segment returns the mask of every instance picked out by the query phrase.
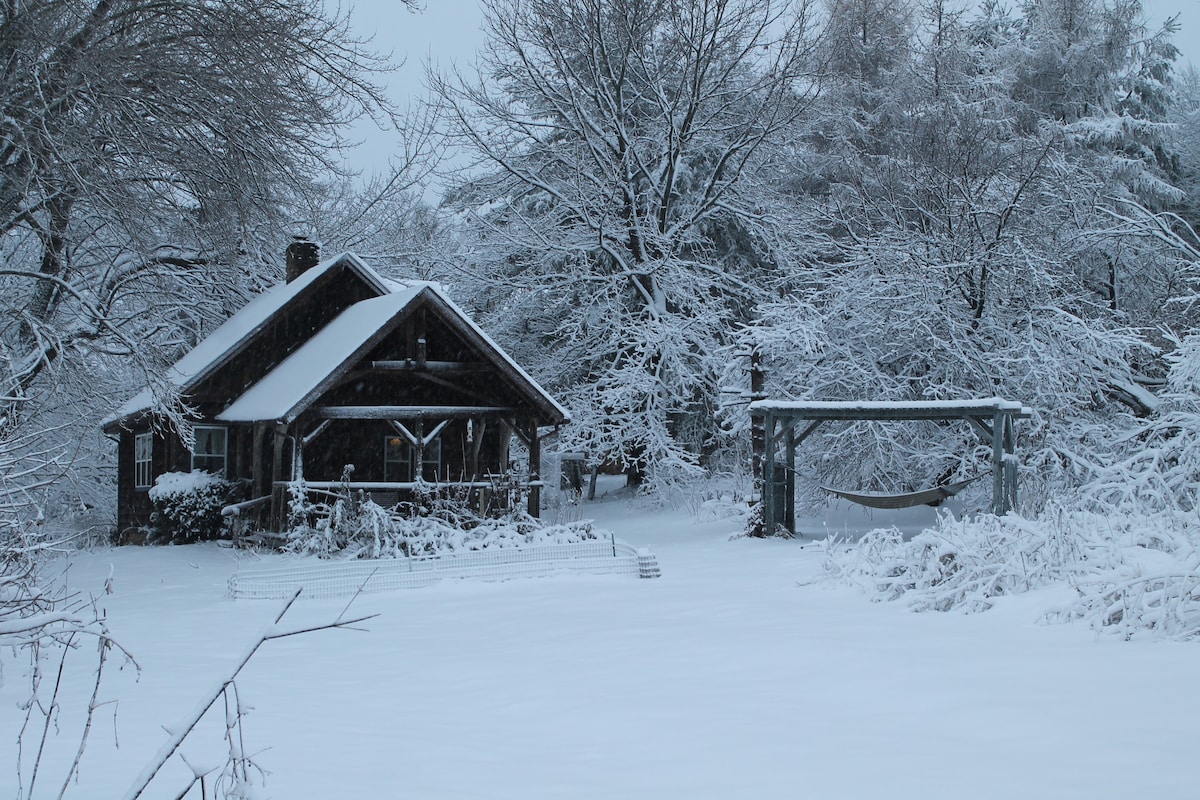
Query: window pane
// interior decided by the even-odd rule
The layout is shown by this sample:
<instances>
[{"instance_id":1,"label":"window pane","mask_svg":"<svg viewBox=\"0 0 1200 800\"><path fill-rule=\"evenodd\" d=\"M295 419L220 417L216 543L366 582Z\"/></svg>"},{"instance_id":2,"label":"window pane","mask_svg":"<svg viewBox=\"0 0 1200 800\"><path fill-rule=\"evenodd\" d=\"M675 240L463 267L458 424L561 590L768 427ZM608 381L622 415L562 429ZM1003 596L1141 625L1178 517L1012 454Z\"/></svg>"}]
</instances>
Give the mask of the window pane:
<instances>
[{"instance_id":1,"label":"window pane","mask_svg":"<svg viewBox=\"0 0 1200 800\"><path fill-rule=\"evenodd\" d=\"M226 468L226 445L227 433L225 428L209 426L198 426L194 428L195 444L192 461L192 471L203 471L218 475L224 475Z\"/></svg>"},{"instance_id":2,"label":"window pane","mask_svg":"<svg viewBox=\"0 0 1200 800\"><path fill-rule=\"evenodd\" d=\"M153 437L152 433L135 434L134 443L134 468L135 488L147 488L152 485L153 471L152 467Z\"/></svg>"},{"instance_id":3,"label":"window pane","mask_svg":"<svg viewBox=\"0 0 1200 800\"><path fill-rule=\"evenodd\" d=\"M424 448L422 455L421 473L423 481L432 482L436 482L440 479L441 465L441 439L435 439Z\"/></svg>"},{"instance_id":4,"label":"window pane","mask_svg":"<svg viewBox=\"0 0 1200 800\"><path fill-rule=\"evenodd\" d=\"M385 481L408 482L412 480L412 467L413 450L406 440L398 436L385 437L385 451L384 455L385 467Z\"/></svg>"},{"instance_id":5,"label":"window pane","mask_svg":"<svg viewBox=\"0 0 1200 800\"><path fill-rule=\"evenodd\" d=\"M224 455L226 450L226 432L224 428L202 427L197 426L194 430L196 442L195 449L195 455Z\"/></svg>"}]
</instances>

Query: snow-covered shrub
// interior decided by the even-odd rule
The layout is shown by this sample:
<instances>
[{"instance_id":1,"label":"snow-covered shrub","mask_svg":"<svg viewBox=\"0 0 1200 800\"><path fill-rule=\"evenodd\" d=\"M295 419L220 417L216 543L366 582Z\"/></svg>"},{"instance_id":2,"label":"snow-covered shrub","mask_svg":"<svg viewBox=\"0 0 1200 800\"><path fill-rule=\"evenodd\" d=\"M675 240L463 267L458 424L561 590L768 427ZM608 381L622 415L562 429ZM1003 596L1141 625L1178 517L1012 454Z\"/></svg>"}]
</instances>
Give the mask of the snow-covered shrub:
<instances>
[{"instance_id":1,"label":"snow-covered shrub","mask_svg":"<svg viewBox=\"0 0 1200 800\"><path fill-rule=\"evenodd\" d=\"M1126 638L1151 636L1175 639L1200 639L1200 521L1195 514L1169 511L1164 513L1111 516L1107 518L1109 534L1119 546L1119 563L1115 568L1083 574L1072 582L1076 598L1064 607L1050 610L1045 616L1048 621L1084 620L1097 629Z\"/></svg>"},{"instance_id":2,"label":"snow-covered shrub","mask_svg":"<svg viewBox=\"0 0 1200 800\"><path fill-rule=\"evenodd\" d=\"M566 544L598 538L589 519L550 525L515 508L500 516L483 516L470 508L465 497L435 493L433 487L417 492L413 498L389 509L382 508L362 492L343 491L328 502L308 502L301 486L292 488L292 519L295 524L289 532L287 548L290 552L327 557L352 558L392 558L434 555L458 551L546 544Z\"/></svg>"},{"instance_id":3,"label":"snow-covered shrub","mask_svg":"<svg viewBox=\"0 0 1200 800\"><path fill-rule=\"evenodd\" d=\"M1175 512L1155 514L1100 514L1086 510L1050 508L1037 520L1010 514L1003 517L984 515L960 522L945 514L934 527L906 540L896 528L873 530L856 543L832 539L826 546L825 573L828 578L860 587L874 600L904 600L912 610L980 612L991 608L997 598L1055 585L1070 586L1076 598L1064 606L1045 610L1045 621L1083 620L1099 631L1114 633L1128 639L1138 634L1180 639L1200 638L1200 518Z\"/></svg>"},{"instance_id":4,"label":"snow-covered shrub","mask_svg":"<svg viewBox=\"0 0 1200 800\"><path fill-rule=\"evenodd\" d=\"M155 510L152 518L155 540L181 544L219 538L224 524L221 510L233 500L233 484L221 477L204 472L177 473L173 472L160 475L148 493Z\"/></svg>"},{"instance_id":5,"label":"snow-covered shrub","mask_svg":"<svg viewBox=\"0 0 1200 800\"><path fill-rule=\"evenodd\" d=\"M742 518L748 514L754 493L754 479L744 470L731 469L724 471L713 471L702 479L692 481L686 489L677 490L669 499L676 505L685 508L701 521Z\"/></svg>"},{"instance_id":6,"label":"snow-covered shrub","mask_svg":"<svg viewBox=\"0 0 1200 800\"><path fill-rule=\"evenodd\" d=\"M1012 514L1001 517L983 514L973 519L957 521L947 514L940 517L936 526L906 540L898 529L875 529L854 544L832 539L826 551L825 570L828 575L862 587L876 600L904 599L914 611L987 611L996 597L1027 591L1068 578L1085 560L1106 558L1104 553L1090 552L1064 525L1031 520Z\"/></svg>"},{"instance_id":7,"label":"snow-covered shrub","mask_svg":"<svg viewBox=\"0 0 1200 800\"><path fill-rule=\"evenodd\" d=\"M1196 494L1200 486L1200 334L1173 339L1175 351L1166 357L1170 365L1167 388L1156 411L1131 433L1112 442L1108 462L1097 471L1097 476L1083 488L1088 501L1105 508L1126 512L1158 512L1172 509L1189 510L1196 508Z\"/></svg>"}]
</instances>

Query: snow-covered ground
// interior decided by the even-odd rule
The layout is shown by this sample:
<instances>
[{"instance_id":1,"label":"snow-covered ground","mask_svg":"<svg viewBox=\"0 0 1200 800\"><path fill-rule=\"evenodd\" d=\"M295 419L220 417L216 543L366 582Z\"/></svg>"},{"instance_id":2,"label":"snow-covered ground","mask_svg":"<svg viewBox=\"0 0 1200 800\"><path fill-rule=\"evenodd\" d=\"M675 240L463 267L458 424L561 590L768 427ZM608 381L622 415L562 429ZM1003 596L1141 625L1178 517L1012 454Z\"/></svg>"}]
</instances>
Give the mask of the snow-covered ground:
<instances>
[{"instance_id":1,"label":"snow-covered ground","mask_svg":"<svg viewBox=\"0 0 1200 800\"><path fill-rule=\"evenodd\" d=\"M498 583L462 582L358 598L352 612L380 614L361 631L324 631L266 644L239 681L242 699L254 708L246 722L247 746L269 772L260 796L278 798L893 798L1194 798L1200 795L1200 648L1193 644L1099 638L1085 626L1036 624L1041 608L1056 600L1044 592L1003 599L985 615L912 614L899 604L872 604L848 587L799 584L821 575L822 552L812 541L730 539L737 521L702 521L683 511L654 511L620 500L587 504L581 511L629 542L652 547L664 573L657 580L575 575ZM111 568L114 594L103 597L113 631L144 667L140 682L127 670L111 677L103 696L119 699L115 729L106 711L88 747L75 797L119 797L167 737L163 729L184 716L276 613L279 603L228 600L225 584L240 559L274 559L203 546L119 549L78 555L70 569L72 585L99 594ZM3 755L11 764L20 680L7 656L0 714ZM222 761L219 712L183 751L194 764L213 767ZM328 621L343 611L344 601L301 601L290 616L294 623ZM191 775L179 760L153 783L150 797L174 797ZM91 688L75 679L64 706L77 708ZM843 514L805 523L808 529L848 524ZM0 798L14 795L8 766L0 771ZM70 762L65 744L47 759L58 769Z\"/></svg>"}]
</instances>

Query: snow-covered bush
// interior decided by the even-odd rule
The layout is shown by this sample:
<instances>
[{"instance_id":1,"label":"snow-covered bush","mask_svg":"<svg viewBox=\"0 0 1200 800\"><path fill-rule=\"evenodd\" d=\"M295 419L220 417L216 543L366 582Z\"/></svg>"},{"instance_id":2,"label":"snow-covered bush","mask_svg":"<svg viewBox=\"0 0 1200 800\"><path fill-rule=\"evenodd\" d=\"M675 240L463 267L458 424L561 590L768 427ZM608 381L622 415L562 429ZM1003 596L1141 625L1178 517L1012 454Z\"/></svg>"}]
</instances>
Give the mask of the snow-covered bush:
<instances>
[{"instance_id":1,"label":"snow-covered bush","mask_svg":"<svg viewBox=\"0 0 1200 800\"><path fill-rule=\"evenodd\" d=\"M1012 513L1003 517L982 515L970 520L956 521L949 514L941 516L936 526L906 540L898 529L875 529L853 544L833 539L827 547L825 569L827 574L862 587L876 600L904 599L914 611L958 611L977 612L989 609L996 597L1027 591L1065 579L1087 559L1104 559L1106 554L1091 552L1062 525L1028 520Z\"/></svg>"},{"instance_id":2,"label":"snow-covered bush","mask_svg":"<svg viewBox=\"0 0 1200 800\"><path fill-rule=\"evenodd\" d=\"M155 509L152 518L155 540L181 544L220 538L224 523L221 510L232 501L233 484L221 477L204 472L179 473L173 472L160 475L148 493Z\"/></svg>"},{"instance_id":3,"label":"snow-covered bush","mask_svg":"<svg viewBox=\"0 0 1200 800\"><path fill-rule=\"evenodd\" d=\"M945 514L936 525L907 540L895 528L871 531L857 543L831 539L826 549L825 570L827 578L861 587L874 600L904 600L913 611L947 611L980 612L989 609L999 597L1062 584L1071 587L1075 599L1045 612L1044 621L1083 620L1098 630L1128 638L1143 635L1180 639L1200 638L1200 518L1171 511L1157 514L1107 514L1051 507L1037 520L1011 514L1001 517L986 515L959 521Z\"/></svg>"},{"instance_id":4,"label":"snow-covered bush","mask_svg":"<svg viewBox=\"0 0 1200 800\"><path fill-rule=\"evenodd\" d=\"M1196 494L1200 486L1200 334L1194 333L1180 339L1174 337L1175 350L1166 357L1170 366L1167 389L1154 413L1131 433L1112 442L1107 462L1084 488L1085 497L1094 505L1127 513L1158 512L1174 509L1188 511L1196 508Z\"/></svg>"},{"instance_id":5,"label":"snow-covered bush","mask_svg":"<svg viewBox=\"0 0 1200 800\"><path fill-rule=\"evenodd\" d=\"M589 519L549 525L515 508L500 516L482 516L470 508L463 497L424 491L390 509L381 507L362 492L343 491L324 502L310 502L301 484L292 487L292 526L288 533L287 549L292 552L325 557L354 558L393 558L434 555L459 551L547 544L573 543L598 538Z\"/></svg>"}]
</instances>

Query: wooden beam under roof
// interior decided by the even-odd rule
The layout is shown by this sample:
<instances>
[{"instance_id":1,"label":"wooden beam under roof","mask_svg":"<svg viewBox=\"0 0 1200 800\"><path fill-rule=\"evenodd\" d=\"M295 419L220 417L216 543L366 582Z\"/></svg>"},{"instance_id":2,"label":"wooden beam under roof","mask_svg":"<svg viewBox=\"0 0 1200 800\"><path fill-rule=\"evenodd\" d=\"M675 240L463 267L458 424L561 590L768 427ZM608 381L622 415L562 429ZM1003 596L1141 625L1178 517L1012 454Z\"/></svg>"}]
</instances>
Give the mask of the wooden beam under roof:
<instances>
[{"instance_id":1,"label":"wooden beam under roof","mask_svg":"<svg viewBox=\"0 0 1200 800\"><path fill-rule=\"evenodd\" d=\"M314 409L316 416L325 419L371 419L394 420L424 418L435 419L454 419L487 416L503 416L512 414L517 410L511 407L479 406L450 406L426 405L424 406L321 406Z\"/></svg>"},{"instance_id":2,"label":"wooden beam under roof","mask_svg":"<svg viewBox=\"0 0 1200 800\"><path fill-rule=\"evenodd\" d=\"M400 360L376 360L369 362L372 370L386 371L419 372L417 371L452 373L486 371L489 367L482 362L462 361L449 361L427 360L423 362L418 359L404 359Z\"/></svg>"}]
</instances>

